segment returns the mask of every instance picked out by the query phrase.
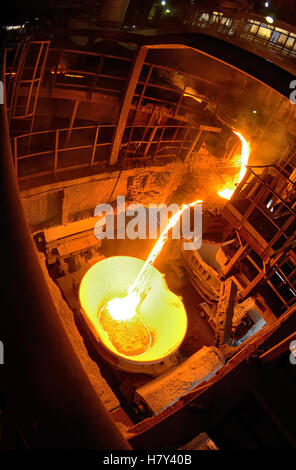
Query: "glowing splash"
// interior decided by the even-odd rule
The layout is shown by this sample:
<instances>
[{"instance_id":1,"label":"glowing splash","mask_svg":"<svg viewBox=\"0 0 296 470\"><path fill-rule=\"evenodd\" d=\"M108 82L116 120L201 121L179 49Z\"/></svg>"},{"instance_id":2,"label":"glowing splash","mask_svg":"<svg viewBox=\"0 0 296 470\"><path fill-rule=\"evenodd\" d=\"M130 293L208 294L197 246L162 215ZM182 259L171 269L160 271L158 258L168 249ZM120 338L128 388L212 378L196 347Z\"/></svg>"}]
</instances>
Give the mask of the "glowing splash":
<instances>
[{"instance_id":1,"label":"glowing splash","mask_svg":"<svg viewBox=\"0 0 296 470\"><path fill-rule=\"evenodd\" d=\"M144 322L137 313L137 308L148 286L148 282L153 263L161 251L166 241L169 230L175 226L185 209L196 205L202 203L201 199L185 205L169 219L167 226L165 227L134 282L128 289L128 295L124 297L111 299L99 310L98 319L101 325L115 348L120 352L126 355L131 356L140 355L146 352L152 343L152 337L150 332Z\"/></svg>"},{"instance_id":2,"label":"glowing splash","mask_svg":"<svg viewBox=\"0 0 296 470\"><path fill-rule=\"evenodd\" d=\"M143 354L152 344L152 338L149 330L142 319L141 319L136 312L137 300L134 296L127 296L123 298L116 298L109 301L99 312L99 321L104 330L108 335L109 339L117 351L127 356L135 356Z\"/></svg>"},{"instance_id":3,"label":"glowing splash","mask_svg":"<svg viewBox=\"0 0 296 470\"><path fill-rule=\"evenodd\" d=\"M249 144L243 136L239 132L235 131L233 131L239 138L241 140L242 146L241 154L240 159L241 163L240 170L237 182L238 185L242 180L245 175L246 171L246 165L247 167L250 151L250 146ZM230 199L232 196L235 190L235 184L232 184L220 191L218 191L219 196L226 199Z\"/></svg>"}]
</instances>

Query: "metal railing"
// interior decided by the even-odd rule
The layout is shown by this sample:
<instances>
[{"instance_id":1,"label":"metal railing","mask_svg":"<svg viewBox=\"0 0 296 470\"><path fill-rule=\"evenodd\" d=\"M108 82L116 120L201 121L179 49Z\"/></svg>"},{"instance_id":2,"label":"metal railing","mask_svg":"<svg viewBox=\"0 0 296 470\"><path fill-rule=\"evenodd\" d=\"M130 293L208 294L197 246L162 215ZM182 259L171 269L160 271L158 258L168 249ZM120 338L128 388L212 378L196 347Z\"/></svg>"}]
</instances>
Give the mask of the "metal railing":
<instances>
[{"instance_id":1,"label":"metal railing","mask_svg":"<svg viewBox=\"0 0 296 470\"><path fill-rule=\"evenodd\" d=\"M68 87L78 89L87 92L90 100L94 92L100 92L113 93L121 95L123 91L128 76L131 63L131 59L107 54L84 51L65 49L50 48L45 71L44 81L43 85L49 85L50 91L55 87Z\"/></svg>"},{"instance_id":2,"label":"metal railing","mask_svg":"<svg viewBox=\"0 0 296 470\"><path fill-rule=\"evenodd\" d=\"M240 222L240 226L244 225L247 221L258 232L263 239L267 242L260 256L264 259L273 250L275 251L287 241L294 237L296 214L296 200L290 200L291 192L284 192L290 185L295 188L295 184L278 168L274 165L267 166L247 167L247 174L242 183L238 188L233 198L230 203L241 215Z\"/></svg>"},{"instance_id":3,"label":"metal railing","mask_svg":"<svg viewBox=\"0 0 296 470\"><path fill-rule=\"evenodd\" d=\"M125 88L130 71L132 60L128 58L115 56L107 54L65 49L49 48L42 82L42 86L46 88L51 92L56 88L64 88L86 92L90 101L94 93L102 93L111 94L121 97ZM134 97L134 102L137 108L146 107L148 103L169 108L169 114L174 117L179 114L184 115L195 111L198 103L213 103L213 108L217 110L224 87L213 82L188 73L176 71L175 69L145 62L143 66ZM16 63L8 68L8 80L15 81L16 75ZM36 67L28 64L23 72L31 75ZM23 87L22 92L24 96L26 91Z\"/></svg>"},{"instance_id":4,"label":"metal railing","mask_svg":"<svg viewBox=\"0 0 296 470\"><path fill-rule=\"evenodd\" d=\"M83 168L103 167L108 166L115 125L98 125L59 129L36 132L14 137L12 141L13 153L16 171L19 179L54 174L68 170ZM183 161L200 131L197 127L189 126L126 126L122 142L118 162L120 164L152 159L167 159L178 158Z\"/></svg>"},{"instance_id":5,"label":"metal railing","mask_svg":"<svg viewBox=\"0 0 296 470\"><path fill-rule=\"evenodd\" d=\"M199 128L191 126L156 125L152 126L140 126L127 126L123 137L120 155L124 160L134 159L161 158L166 158L170 157L177 158L184 161L189 150L199 132Z\"/></svg>"},{"instance_id":6,"label":"metal railing","mask_svg":"<svg viewBox=\"0 0 296 470\"><path fill-rule=\"evenodd\" d=\"M130 69L132 59L103 53L98 53L87 51L56 48L49 48L47 55L44 72L42 79L42 86L48 87L51 92L55 88L68 88L87 92L89 100L95 92L101 92L119 95L123 93L124 88ZM16 52L12 63L7 65L8 92L12 87L9 83L14 83L16 77L20 46ZM23 69L23 73L32 76L36 68L36 64L25 63ZM23 94L27 93L24 88ZM10 51L11 56L13 51Z\"/></svg>"},{"instance_id":7,"label":"metal railing","mask_svg":"<svg viewBox=\"0 0 296 470\"><path fill-rule=\"evenodd\" d=\"M234 217L239 240L243 239L247 245L240 244L237 253L232 257L250 266L252 271L247 270L248 281L245 288L241 294L242 298L247 297L253 289L266 285L273 293L285 309L296 301L296 240L295 236L296 228L296 183L290 179L285 170L274 165L259 166L247 167L247 172L243 180L237 189L234 195L225 208L225 217L230 220ZM230 259L229 266L234 265ZM227 272L231 269L226 267Z\"/></svg>"},{"instance_id":8,"label":"metal railing","mask_svg":"<svg viewBox=\"0 0 296 470\"><path fill-rule=\"evenodd\" d=\"M138 109L143 109L151 104L154 106L161 105L166 106L168 115L179 118L187 113L193 113L202 105L204 106L210 103L215 111L217 113L222 94L224 87L214 82L186 72L182 72L172 68L145 62L143 66L139 81L138 81L133 101Z\"/></svg>"},{"instance_id":9,"label":"metal railing","mask_svg":"<svg viewBox=\"0 0 296 470\"><path fill-rule=\"evenodd\" d=\"M14 158L16 171L19 178L24 178L32 176L37 176L49 174L55 174L62 171L84 167L90 167L109 162L109 152L115 125L107 125L99 126L90 126L58 129L36 132L14 137L12 140Z\"/></svg>"},{"instance_id":10,"label":"metal railing","mask_svg":"<svg viewBox=\"0 0 296 470\"><path fill-rule=\"evenodd\" d=\"M221 38L262 55L278 60L279 65L288 70L295 72L296 42L296 29L289 25L279 22L272 24L268 24L263 17L254 14L246 13L242 16L238 17L232 16L221 11L216 11L197 8L184 15L182 22L184 26L192 31L198 31Z\"/></svg>"}]
</instances>

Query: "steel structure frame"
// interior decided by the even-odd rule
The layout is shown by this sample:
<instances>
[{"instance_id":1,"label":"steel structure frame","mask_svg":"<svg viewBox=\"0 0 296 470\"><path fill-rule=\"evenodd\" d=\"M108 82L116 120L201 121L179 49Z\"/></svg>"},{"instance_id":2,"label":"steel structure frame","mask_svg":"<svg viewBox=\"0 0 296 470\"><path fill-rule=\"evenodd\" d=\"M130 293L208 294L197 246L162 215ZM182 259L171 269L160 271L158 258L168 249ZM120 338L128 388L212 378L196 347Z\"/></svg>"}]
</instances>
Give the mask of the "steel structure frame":
<instances>
[{"instance_id":1,"label":"steel structure frame","mask_svg":"<svg viewBox=\"0 0 296 470\"><path fill-rule=\"evenodd\" d=\"M17 48L12 67L13 73L8 76L14 80L9 83L7 97L9 122L13 119L25 119L30 121L29 131L32 131L41 82L42 82L49 48L50 41L31 41L29 42L19 43ZM37 55L33 66L30 67L27 65L30 60L30 56L35 47L37 50ZM26 91L25 95L21 94L21 89L26 86ZM22 102L25 97L25 101L20 103L20 99Z\"/></svg>"},{"instance_id":2,"label":"steel structure frame","mask_svg":"<svg viewBox=\"0 0 296 470\"><path fill-rule=\"evenodd\" d=\"M296 183L292 181L283 169L274 164L267 166L255 166L247 168L247 173L230 201L226 205L223 213L226 219L234 225L240 245L233 257L224 267L222 271L223 276L227 277L238 262L250 262L257 274L252 276L252 279L245 279L246 286L240 294L241 298L245 298L265 283L271 288L286 310L296 299L296 243L295 239L296 221L296 199L288 202L283 193L288 187L296 197ZM252 249L261 258L260 264L251 254ZM262 219L269 228L267 232L262 232ZM277 275L282 282L276 282Z\"/></svg>"},{"instance_id":3,"label":"steel structure frame","mask_svg":"<svg viewBox=\"0 0 296 470\"><path fill-rule=\"evenodd\" d=\"M189 125L185 126L184 134L180 137L180 130L183 126L175 126L175 134L169 139L164 137L169 126L156 126L146 125L141 141L132 137L136 126L129 126L128 121L130 110L135 108L133 103L136 99L136 108L140 110L143 101L150 102L154 111L156 105L161 104L166 110L168 105L174 109L173 117L185 121L184 112L194 112L196 104L194 95L191 106L183 102L189 96L185 89L190 80L198 80L216 91L216 112L224 88L216 84L188 73L180 72L184 85L180 90L177 86L168 87L158 83L151 83L152 71L160 71L173 74L174 69L149 63L145 60L149 49L187 48L187 46L164 44L156 46L143 46L139 48L132 63L130 59L104 54L66 49L49 48L49 42L46 42L47 51L42 66L42 71L38 79L38 93L41 85L49 88L50 92L59 87L74 89L81 89L87 92L90 102L94 93L102 92L119 94L121 98L121 108L117 122L113 124L102 126L96 126L94 138L85 145L70 145L71 138L80 131L83 127L73 127L79 103L77 98L74 102L69 128L65 128L32 133L33 117L31 122L30 133L22 133L14 138L13 145L15 163L19 177L24 177L19 169L20 161L28 158L53 154L53 164L50 170L39 172L32 172L36 176L62 171L58 164L60 152L90 149L89 162L80 162L76 165L67 164L67 169L72 169L80 167L91 167L99 163L94 159L98 147L109 147L110 152L109 165L115 165L119 157L121 148L125 146L123 160L128 161L127 155L131 153L132 146L145 146L141 160L152 158L172 158L176 157L186 160L194 147L194 143L199 137L199 131L197 127L194 137L189 137L194 127ZM129 67L129 76L125 77L103 73L104 64L111 60L126 62ZM49 134L54 135L53 147L49 150L41 152L30 152L31 142L38 135L46 138ZM68 54L74 56L74 62L81 58L94 60L97 64L94 70L90 70L86 63L83 69L68 68L65 61ZM17 50L13 64L8 69L8 85L19 82L18 74L20 69L16 58L25 56ZM125 91L114 88L102 88L97 86L100 77L117 80L125 82ZM156 98L147 92L151 88L160 92L173 91L175 95L175 100L171 101ZM107 142L100 143L100 130L104 127L114 128L113 137ZM21 72L36 75L39 59L39 55L37 63L25 67L25 60L21 61ZM12 86L10 102L14 103L18 94L18 87ZM175 150L169 154L163 152L164 148L163 143L167 147L174 146ZM148 66L148 73L144 82L140 78L144 68ZM67 138L63 146L60 146L61 135L67 131ZM86 76L90 78L87 84L76 83ZM26 141L26 151L20 151L20 143ZM22 48L26 53L26 58L31 42ZM219 132L220 129L208 126L208 131ZM35 93L34 112L35 114L38 94ZM123 140L123 135L129 131L129 138ZM93 126L84 126L85 131L95 128ZM103 158L100 163L108 164L108 159ZM210 99L203 96L202 100L208 103ZM138 86L142 87L141 94L137 93ZM20 119L28 116L19 116ZM45 47L42 42L40 47ZM153 148L153 154L149 153Z\"/></svg>"},{"instance_id":4,"label":"steel structure frame","mask_svg":"<svg viewBox=\"0 0 296 470\"><path fill-rule=\"evenodd\" d=\"M271 56L274 60L278 60L280 65L292 71L295 70L294 60L296 56L296 30L292 26L279 22L273 24L269 24L261 17L251 13L243 14L242 16L230 15L221 11L207 10L203 8L198 8L190 12L190 16L184 16L182 21L184 25L192 31L200 31L216 37L221 37L235 44L260 54L260 52ZM268 30L268 32L264 37L262 29ZM284 65L282 58L286 59ZM281 42L277 41L280 37Z\"/></svg>"},{"instance_id":5,"label":"steel structure frame","mask_svg":"<svg viewBox=\"0 0 296 470\"><path fill-rule=\"evenodd\" d=\"M12 167L11 147L9 143L9 132L4 108L1 112L2 141L4 158L2 159L3 173L7 181L1 188L9 209L6 221L7 226L5 244L7 254L15 267L5 294L14 308L15 315L4 315L1 321L6 322L4 330L6 343L13 345L16 339L15 319L18 319L18 340L22 353L16 357L20 373L13 376L22 387L14 387L14 393L22 389L23 408L17 403L21 410L25 410L25 415L19 414L21 421L30 424L24 431L25 437L30 435L32 447L61 447L65 441L74 447L109 448L128 448L128 445L105 413L93 392L88 376L84 374L59 321L42 272L38 261L20 199L15 172ZM183 431L188 425L186 419L190 413L194 422L198 422L192 411L192 406L200 407L201 400L206 400L207 393L220 397L221 408L230 401L229 390L232 390L233 378L239 368L246 368L248 358L268 342L274 343L289 337L296 304L294 304L274 323L265 327L245 344L238 353L232 352L233 356L221 370L208 382L193 390L159 415L136 425L129 429L127 436L132 446L147 448L147 443L158 448L160 440L164 437L170 440L173 433L166 433L168 427ZM34 424L40 422L40 430L48 430L37 438L33 430L31 409L34 409ZM227 400L218 392L227 390ZM59 345L59 354L55 354L57 341ZM35 342L29 341L35 331ZM22 292L23 296L15 296L16 291ZM208 409L215 409L213 400ZM44 416L44 409L52 411ZM81 433L75 433L78 424ZM55 149L59 150L59 146L55 144Z\"/></svg>"},{"instance_id":6,"label":"steel structure frame","mask_svg":"<svg viewBox=\"0 0 296 470\"><path fill-rule=\"evenodd\" d=\"M42 175L51 174L73 169L86 167L90 168L108 165L109 158L96 158L96 151L101 148L111 149L112 143L112 134L116 127L115 125L73 127L30 133L12 138L12 144L15 167L20 180L33 176L37 177ZM139 162L143 160L172 159L186 160L194 147L198 139L203 131L219 132L221 129L208 126L161 125L155 126L146 126L135 125L125 127L126 136L120 142L120 155L118 163L123 165L127 162ZM43 159L42 166L46 165L49 170L34 171L34 166L26 173L22 168L22 162L31 159ZM86 155L81 153L79 160L75 165L70 158L68 163L61 165L61 154L78 150L86 151ZM74 145L76 135L80 137L81 132L92 134L92 140L87 140L83 145ZM38 146L47 146L47 150L37 151L31 150L38 141ZM108 141L100 136L105 130L109 130L110 137ZM136 138L135 133L143 134L141 138ZM49 162L44 161L49 156Z\"/></svg>"}]
</instances>

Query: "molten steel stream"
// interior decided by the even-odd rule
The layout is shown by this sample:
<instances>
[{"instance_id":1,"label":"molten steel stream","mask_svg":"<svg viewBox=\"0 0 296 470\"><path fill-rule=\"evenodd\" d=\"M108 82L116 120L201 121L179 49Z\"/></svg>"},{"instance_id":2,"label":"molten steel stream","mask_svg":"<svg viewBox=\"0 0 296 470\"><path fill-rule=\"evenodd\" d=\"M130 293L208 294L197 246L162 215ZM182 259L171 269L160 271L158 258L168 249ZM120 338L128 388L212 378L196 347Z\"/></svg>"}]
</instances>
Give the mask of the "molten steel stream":
<instances>
[{"instance_id":1,"label":"molten steel stream","mask_svg":"<svg viewBox=\"0 0 296 470\"><path fill-rule=\"evenodd\" d=\"M202 202L200 199L192 203L183 205L181 209L169 219L168 223L155 244L142 268L133 284L129 288L127 297L110 299L100 310L98 314L98 319L113 345L119 352L128 356L133 356L145 353L152 343L152 337L150 332L144 322L137 313L136 310L146 289L150 274L151 268L155 260L161 251L167 239L167 233L176 225L184 210Z\"/></svg>"},{"instance_id":2,"label":"molten steel stream","mask_svg":"<svg viewBox=\"0 0 296 470\"><path fill-rule=\"evenodd\" d=\"M239 184L242 180L245 175L246 171L246 165L247 167L250 151L250 146L249 144L243 136L238 132L233 130L234 133L238 136L241 141L242 145L241 156L240 158L241 162L240 172L238 177L237 184ZM231 187L227 187L220 191L218 191L219 196L226 199L230 199L232 196L235 190L235 186L236 185L232 184Z\"/></svg>"}]
</instances>

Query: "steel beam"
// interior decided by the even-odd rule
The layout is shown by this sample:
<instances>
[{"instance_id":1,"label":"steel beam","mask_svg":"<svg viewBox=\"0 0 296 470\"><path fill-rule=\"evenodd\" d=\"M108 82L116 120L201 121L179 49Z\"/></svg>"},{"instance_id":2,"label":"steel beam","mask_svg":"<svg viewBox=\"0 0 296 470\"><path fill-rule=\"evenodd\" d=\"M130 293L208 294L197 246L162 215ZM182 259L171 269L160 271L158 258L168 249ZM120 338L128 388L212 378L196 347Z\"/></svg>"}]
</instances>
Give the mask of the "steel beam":
<instances>
[{"instance_id":1,"label":"steel beam","mask_svg":"<svg viewBox=\"0 0 296 470\"><path fill-rule=\"evenodd\" d=\"M215 316L216 330L215 334L216 338L216 345L220 346L225 343L227 343L230 337L231 333L232 322L234 311L235 300L237 293L237 286L233 280L230 278L223 283L221 285L220 295L217 307L216 318Z\"/></svg>"},{"instance_id":2,"label":"steel beam","mask_svg":"<svg viewBox=\"0 0 296 470\"><path fill-rule=\"evenodd\" d=\"M118 121L113 140L109 163L110 165L114 165L117 161L123 135L124 131L127 121L131 105L135 90L142 68L147 52L148 48L143 45L138 51L132 68L127 87L124 94L122 104Z\"/></svg>"}]
</instances>

